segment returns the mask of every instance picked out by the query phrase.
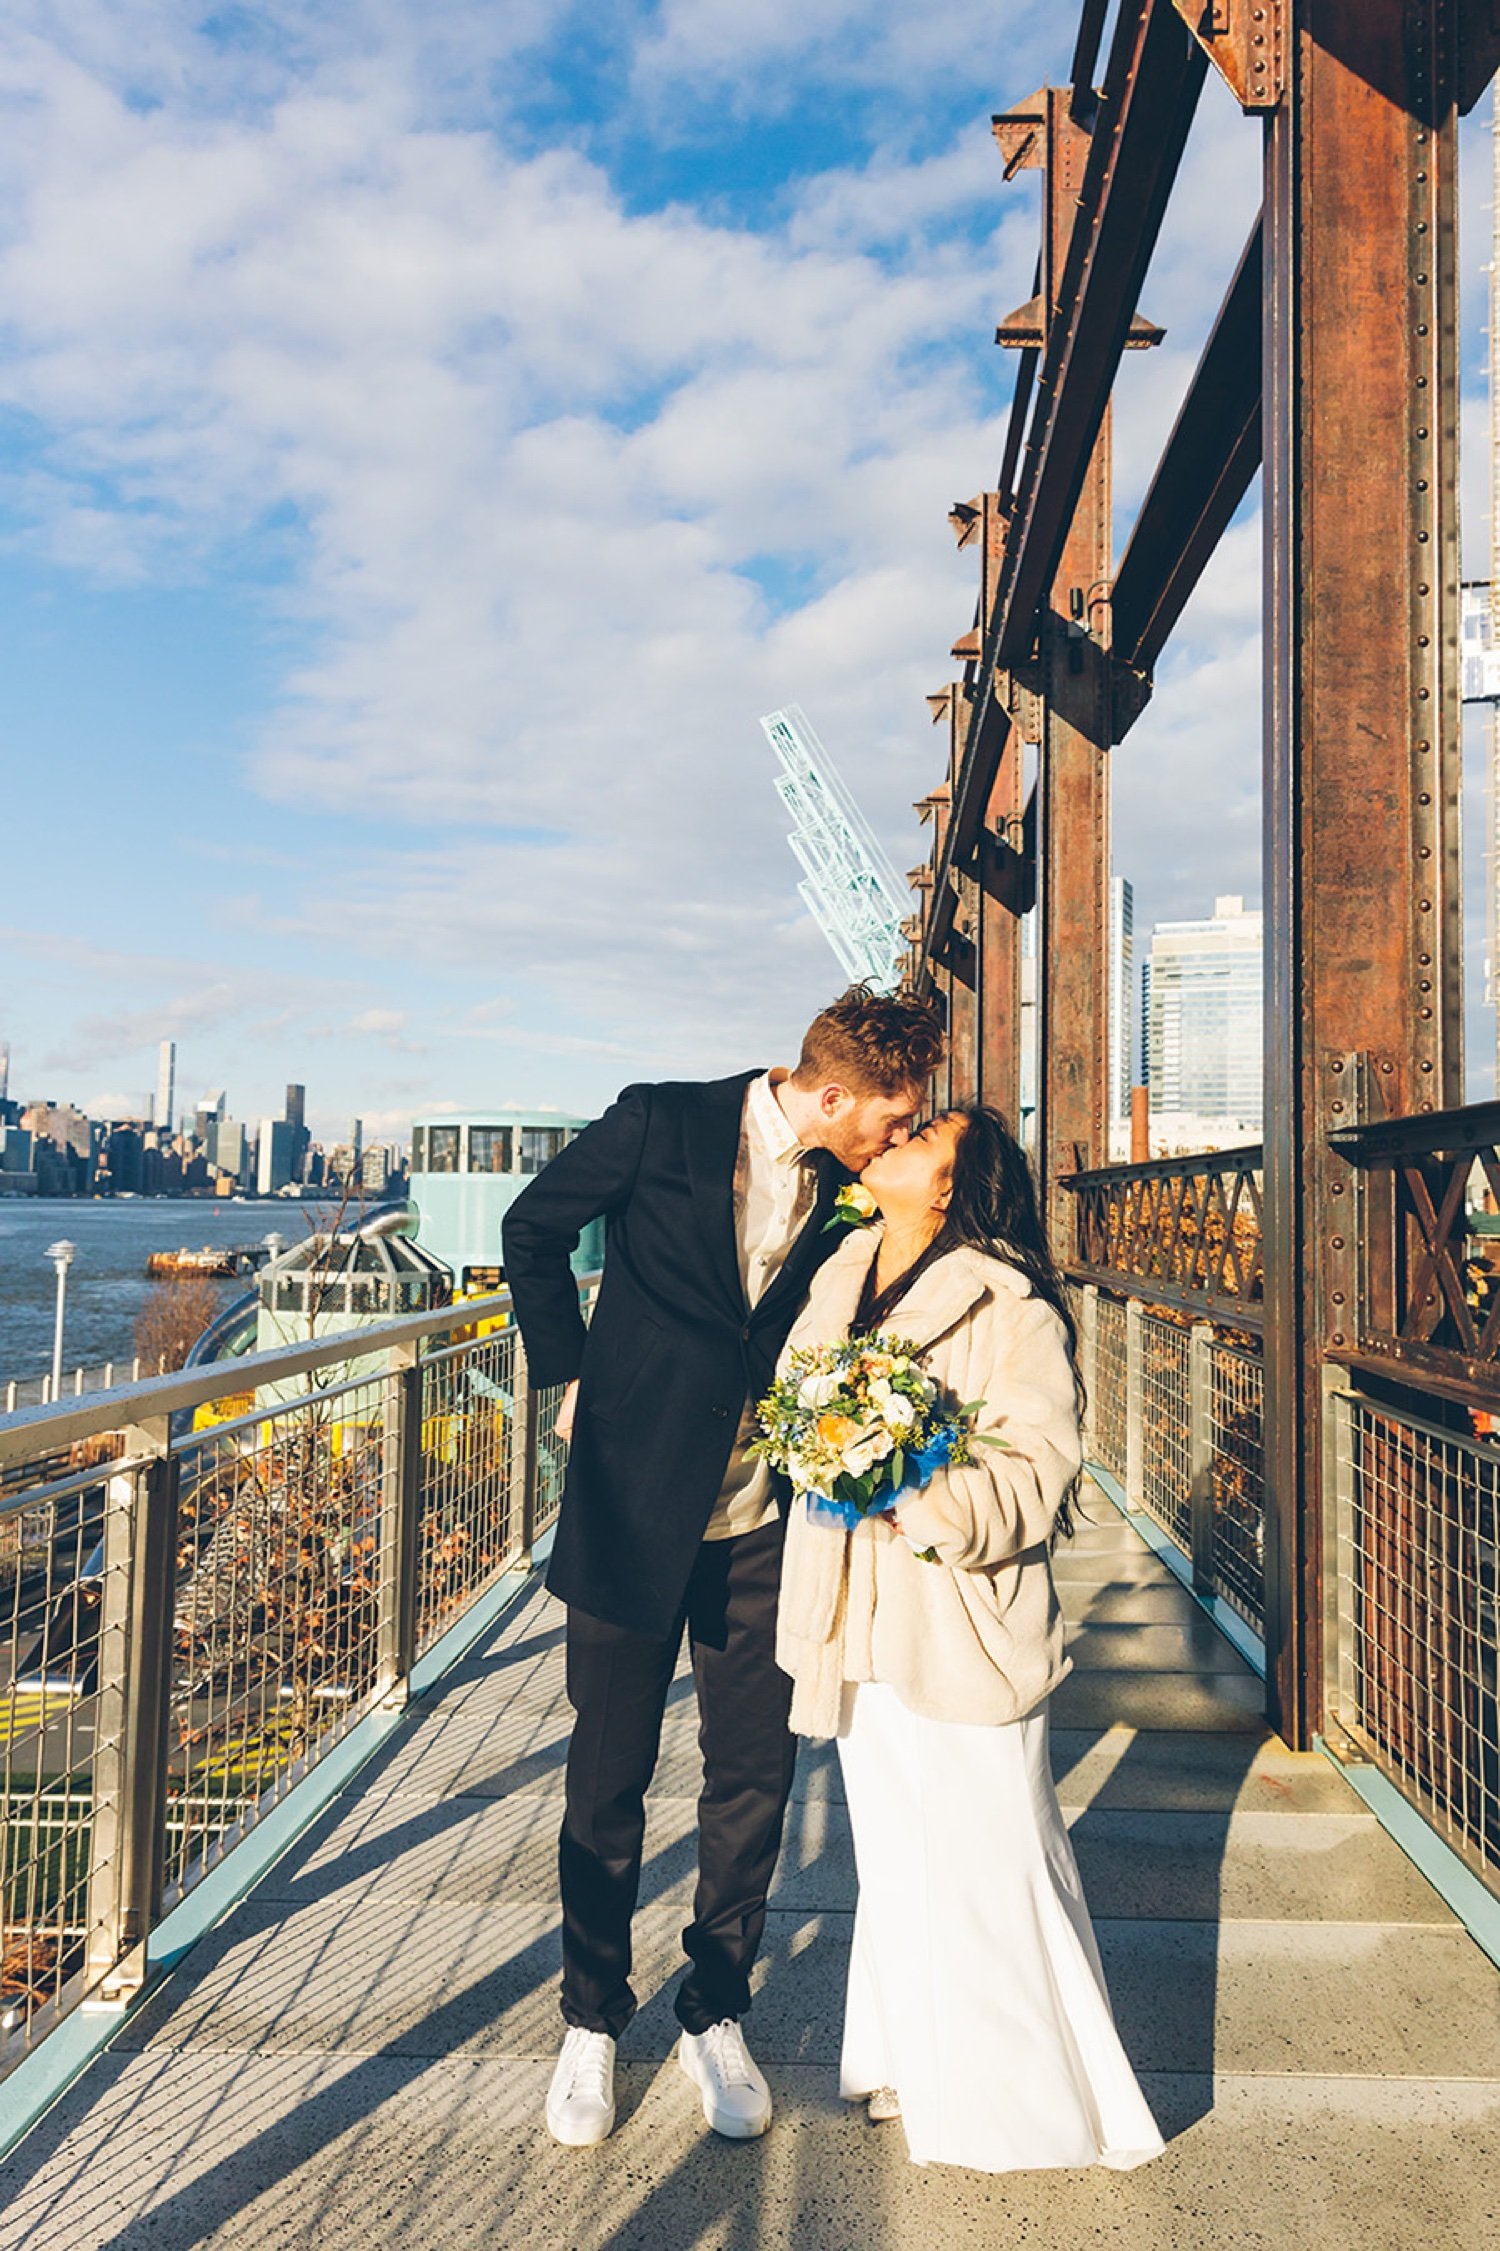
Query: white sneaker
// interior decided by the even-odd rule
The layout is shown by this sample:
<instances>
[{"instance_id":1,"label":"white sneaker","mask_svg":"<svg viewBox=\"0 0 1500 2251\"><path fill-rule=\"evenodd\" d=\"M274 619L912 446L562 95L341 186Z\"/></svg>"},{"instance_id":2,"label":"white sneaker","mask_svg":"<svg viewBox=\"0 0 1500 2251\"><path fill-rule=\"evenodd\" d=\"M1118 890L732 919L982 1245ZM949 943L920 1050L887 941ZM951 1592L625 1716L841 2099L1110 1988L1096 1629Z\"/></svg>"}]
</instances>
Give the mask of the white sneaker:
<instances>
[{"instance_id":1,"label":"white sneaker","mask_svg":"<svg viewBox=\"0 0 1500 2251\"><path fill-rule=\"evenodd\" d=\"M616 2042L609 2035L579 2027L569 2027L547 2096L546 2121L553 2138L568 2146L590 2146L606 2139L614 2127L616 2112L613 2081Z\"/></svg>"},{"instance_id":2,"label":"white sneaker","mask_svg":"<svg viewBox=\"0 0 1500 2251\"><path fill-rule=\"evenodd\" d=\"M772 2105L768 2084L748 2051L738 2022L726 2018L698 2036L683 2031L678 2051L681 2068L701 2091L705 2119L712 2129L728 2138L749 2139L763 2134L771 2123Z\"/></svg>"}]
</instances>

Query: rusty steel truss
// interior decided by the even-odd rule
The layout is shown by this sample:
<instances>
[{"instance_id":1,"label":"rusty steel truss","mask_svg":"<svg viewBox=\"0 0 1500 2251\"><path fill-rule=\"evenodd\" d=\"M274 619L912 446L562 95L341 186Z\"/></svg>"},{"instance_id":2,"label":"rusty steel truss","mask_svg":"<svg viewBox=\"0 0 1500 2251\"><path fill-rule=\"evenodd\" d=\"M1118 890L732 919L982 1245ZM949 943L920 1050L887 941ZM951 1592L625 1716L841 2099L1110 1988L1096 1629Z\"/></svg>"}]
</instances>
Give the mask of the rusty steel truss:
<instances>
[{"instance_id":1,"label":"rusty steel truss","mask_svg":"<svg viewBox=\"0 0 1500 2251\"><path fill-rule=\"evenodd\" d=\"M1264 473L1265 1145L1198 1174L1198 1191L1257 1172L1255 1244L1226 1204L1210 1294L1254 1302L1264 1338L1265 1622L1270 1717L1297 1743L1308 1742L1323 1712L1329 1373L1371 1360L1414 1381L1461 1354L1468 1397L1499 1405L1496 1316L1463 1312L1449 1236L1461 1185L1429 1212L1417 1194L1425 1121L1444 1114L1448 1156L1494 1145L1489 1119L1466 1142L1447 1117L1462 1102L1457 505L1456 120L1489 84L1500 50L1497 0L1121 0L1105 50L1106 0L1083 0L1068 83L1044 88L994 121L1005 174L1041 172L1042 226L1033 297L999 324L997 342L1018 354L1013 408L998 481L952 511L959 545L976 549L980 582L973 624L954 644L955 676L929 703L948 736L947 772L919 808L933 829L912 935L914 980L946 998L952 1031L951 1093L1019 1106L1021 913L1037 906L1038 1160L1048 1220L1079 1281L1097 1284L1145 1213L1169 1215L1162 1297L1179 1288L1189 1196L1107 1168L1109 758L1146 706L1161 650L1259 467ZM1224 78L1264 145L1264 202L1119 561L1111 538L1111 394L1122 353L1159 340L1141 305L1143 284L1208 71ZM1378 1229L1382 1255L1441 1312L1396 1305L1369 1261ZM1407 1121L1394 1140L1350 1140L1370 1117ZM1025 748L1035 746L1036 787L1023 788Z\"/></svg>"}]
</instances>

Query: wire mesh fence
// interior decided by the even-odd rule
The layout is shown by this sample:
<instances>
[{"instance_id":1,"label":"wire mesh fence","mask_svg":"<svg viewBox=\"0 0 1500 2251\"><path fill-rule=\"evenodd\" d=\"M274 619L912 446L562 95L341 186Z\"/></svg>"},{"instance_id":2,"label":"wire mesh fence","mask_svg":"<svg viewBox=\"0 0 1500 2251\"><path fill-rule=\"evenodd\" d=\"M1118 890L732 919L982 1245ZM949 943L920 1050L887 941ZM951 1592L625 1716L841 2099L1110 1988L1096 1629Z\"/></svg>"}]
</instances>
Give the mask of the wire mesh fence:
<instances>
[{"instance_id":1,"label":"wire mesh fence","mask_svg":"<svg viewBox=\"0 0 1500 2251\"><path fill-rule=\"evenodd\" d=\"M140 1984L147 1932L378 1701L403 1695L413 1661L529 1553L558 1513L567 1452L552 1430L562 1388L533 1392L505 1296L368 1327L362 1333L160 1378L116 1402L61 1403L0 1434L0 2072L10 2068L81 1998L119 2002Z\"/></svg>"},{"instance_id":2,"label":"wire mesh fence","mask_svg":"<svg viewBox=\"0 0 1500 2251\"><path fill-rule=\"evenodd\" d=\"M1095 1455L1101 1465L1123 1483L1127 1475L1127 1331L1126 1308L1122 1300L1096 1292L1093 1365L1089 1374L1091 1430Z\"/></svg>"},{"instance_id":3,"label":"wire mesh fence","mask_svg":"<svg viewBox=\"0 0 1500 2251\"><path fill-rule=\"evenodd\" d=\"M1337 1720L1423 1811L1458 1853L1492 1884L1500 1874L1500 1520L1500 1452L1352 1394L1332 1401L1337 1485L1337 1603L1333 1697Z\"/></svg>"},{"instance_id":4,"label":"wire mesh fence","mask_svg":"<svg viewBox=\"0 0 1500 2251\"><path fill-rule=\"evenodd\" d=\"M1213 1590L1261 1634L1264 1629L1264 1576L1265 1508L1263 1425L1264 1377L1260 1355L1216 1336L1209 1341L1210 1423L1212 1494L1210 1575Z\"/></svg>"},{"instance_id":5,"label":"wire mesh fence","mask_svg":"<svg viewBox=\"0 0 1500 2251\"><path fill-rule=\"evenodd\" d=\"M0 1843L0 2022L7 2032L57 2011L83 1972L90 1934L89 1895L94 1767L100 1720L99 1643L107 1581L103 1537L105 1487L98 1473L44 1482L27 1502L0 1513L0 1635L0 1809L5 1821Z\"/></svg>"},{"instance_id":6,"label":"wire mesh fence","mask_svg":"<svg viewBox=\"0 0 1500 2251\"><path fill-rule=\"evenodd\" d=\"M1140 1505L1155 1518L1186 1551L1192 1550L1192 1511L1191 1507L1193 1435L1190 1394L1189 1336L1186 1328L1147 1314L1141 1316L1140 1382Z\"/></svg>"}]
</instances>

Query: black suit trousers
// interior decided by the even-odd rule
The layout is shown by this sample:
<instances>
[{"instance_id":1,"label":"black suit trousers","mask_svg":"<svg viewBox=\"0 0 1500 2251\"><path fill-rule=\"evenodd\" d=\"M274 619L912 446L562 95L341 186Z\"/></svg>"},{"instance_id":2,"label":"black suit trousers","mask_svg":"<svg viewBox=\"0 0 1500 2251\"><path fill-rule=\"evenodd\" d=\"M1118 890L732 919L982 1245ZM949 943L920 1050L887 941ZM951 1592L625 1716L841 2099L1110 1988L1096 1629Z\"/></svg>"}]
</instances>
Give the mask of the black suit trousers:
<instances>
[{"instance_id":1,"label":"black suit trousers","mask_svg":"<svg viewBox=\"0 0 1500 2251\"><path fill-rule=\"evenodd\" d=\"M559 1855L563 1919L562 2012L567 2023L618 2036L636 2011L631 1985L631 1923L640 1885L646 1792L657 1761L664 1710L686 1625L690 1640L705 1775L699 1803L699 1874L692 1921L682 1936L690 1967L675 2000L676 2015L686 2030L697 2034L725 2017L739 2019L750 2007L749 1974L760 1942L794 1769L795 1741L787 1727L791 1683L774 1663L775 1620L784 1528L779 1520L751 1534L700 1544L682 1612L670 1634L659 1637L612 1625L570 1607L567 1626L567 1686L576 1717L568 1755L565 1812Z\"/></svg>"}]
</instances>

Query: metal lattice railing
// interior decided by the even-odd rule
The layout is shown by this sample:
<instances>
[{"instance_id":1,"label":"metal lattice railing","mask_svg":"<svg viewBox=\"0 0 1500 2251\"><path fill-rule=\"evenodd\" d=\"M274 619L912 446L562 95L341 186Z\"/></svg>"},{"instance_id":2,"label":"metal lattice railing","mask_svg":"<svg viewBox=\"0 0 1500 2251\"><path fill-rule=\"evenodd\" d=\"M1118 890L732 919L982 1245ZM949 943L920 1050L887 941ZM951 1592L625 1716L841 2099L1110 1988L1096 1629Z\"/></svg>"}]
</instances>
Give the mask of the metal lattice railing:
<instances>
[{"instance_id":1,"label":"metal lattice railing","mask_svg":"<svg viewBox=\"0 0 1500 2251\"><path fill-rule=\"evenodd\" d=\"M1127 1473L1127 1322L1124 1302L1096 1291L1092 1293L1094 1309L1094 1347L1091 1367L1086 1368L1094 1453L1102 1466L1123 1481Z\"/></svg>"},{"instance_id":2,"label":"metal lattice railing","mask_svg":"<svg viewBox=\"0 0 1500 2251\"><path fill-rule=\"evenodd\" d=\"M1089 1392L1088 1448L1091 1460L1120 1485L1130 1506L1151 1515L1191 1564L1192 1583L1199 1593L1221 1597L1258 1636L1264 1632L1263 1370L1256 1339L1250 1333L1176 1315L1171 1309L1149 1310L1142 1300L1075 1283L1084 1378Z\"/></svg>"},{"instance_id":3,"label":"metal lattice railing","mask_svg":"<svg viewBox=\"0 0 1500 2251\"><path fill-rule=\"evenodd\" d=\"M1262 1630L1264 1613L1265 1500L1263 1434L1264 1372L1260 1355L1215 1335L1209 1345L1209 1361L1212 1473L1212 1506L1210 1573L1212 1589L1258 1631Z\"/></svg>"},{"instance_id":4,"label":"metal lattice railing","mask_svg":"<svg viewBox=\"0 0 1500 2251\"><path fill-rule=\"evenodd\" d=\"M1185 1328L1147 1314L1141 1316L1140 1380L1140 1504L1186 1549L1191 1550L1193 1451L1188 1332Z\"/></svg>"},{"instance_id":5,"label":"metal lattice railing","mask_svg":"<svg viewBox=\"0 0 1500 2251\"><path fill-rule=\"evenodd\" d=\"M1350 1393L1332 1399L1337 1490L1335 1631L1330 1699L1337 1724L1414 1800L1452 1847L1492 1885L1500 1874L1500 1451Z\"/></svg>"},{"instance_id":6,"label":"metal lattice railing","mask_svg":"<svg viewBox=\"0 0 1500 2251\"><path fill-rule=\"evenodd\" d=\"M0 1424L0 1916L0 2070L9 2069L78 2001L121 2006L141 1984L150 1929L369 1710L403 1700L412 1663L506 1573L522 1565L559 1506L566 1450L550 1430L561 1389L533 1392L504 1294L315 1343L186 1372Z\"/></svg>"}]
</instances>

